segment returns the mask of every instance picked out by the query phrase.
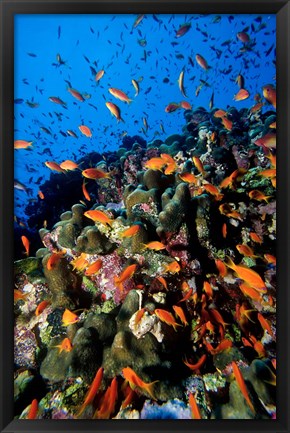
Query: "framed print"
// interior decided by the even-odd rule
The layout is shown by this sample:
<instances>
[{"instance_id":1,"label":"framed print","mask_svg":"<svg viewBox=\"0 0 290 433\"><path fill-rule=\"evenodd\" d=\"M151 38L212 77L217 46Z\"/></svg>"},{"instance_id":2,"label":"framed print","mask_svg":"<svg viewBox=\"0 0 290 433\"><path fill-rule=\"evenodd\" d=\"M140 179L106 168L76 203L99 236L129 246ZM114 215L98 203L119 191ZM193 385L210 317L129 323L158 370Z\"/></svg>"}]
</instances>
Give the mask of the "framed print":
<instances>
[{"instance_id":1,"label":"framed print","mask_svg":"<svg viewBox=\"0 0 290 433\"><path fill-rule=\"evenodd\" d=\"M289 427L288 320L289 170L289 5L288 1L224 2L215 1L123 2L29 2L9 0L1 3L2 48L1 201L1 431L8 433L30 431L202 431L215 432L220 430L286 432Z\"/></svg>"}]
</instances>

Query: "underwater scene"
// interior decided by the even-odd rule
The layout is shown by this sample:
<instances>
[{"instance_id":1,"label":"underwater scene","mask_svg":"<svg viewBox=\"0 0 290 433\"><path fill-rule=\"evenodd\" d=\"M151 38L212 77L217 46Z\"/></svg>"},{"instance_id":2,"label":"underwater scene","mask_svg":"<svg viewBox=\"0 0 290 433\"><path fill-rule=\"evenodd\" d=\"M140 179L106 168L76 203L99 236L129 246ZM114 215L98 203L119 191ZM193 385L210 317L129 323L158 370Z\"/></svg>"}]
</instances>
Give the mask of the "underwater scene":
<instances>
[{"instance_id":1,"label":"underwater scene","mask_svg":"<svg viewBox=\"0 0 290 433\"><path fill-rule=\"evenodd\" d=\"M180 14L36 15L15 15L14 67L14 419L208 419L276 419L276 15L200 15Z\"/></svg>"}]
</instances>

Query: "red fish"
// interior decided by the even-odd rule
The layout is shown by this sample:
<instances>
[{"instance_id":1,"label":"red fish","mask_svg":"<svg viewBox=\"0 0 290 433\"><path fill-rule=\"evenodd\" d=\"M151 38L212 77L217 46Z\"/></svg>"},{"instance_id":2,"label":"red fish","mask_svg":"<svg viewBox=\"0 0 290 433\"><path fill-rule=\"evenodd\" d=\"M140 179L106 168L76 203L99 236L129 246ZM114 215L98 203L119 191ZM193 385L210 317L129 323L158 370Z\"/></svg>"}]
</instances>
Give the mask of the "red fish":
<instances>
[{"instance_id":1,"label":"red fish","mask_svg":"<svg viewBox=\"0 0 290 433\"><path fill-rule=\"evenodd\" d=\"M28 414L26 419L35 419L37 415L38 409L38 403L37 399L34 399L31 404L30 407Z\"/></svg>"},{"instance_id":2,"label":"red fish","mask_svg":"<svg viewBox=\"0 0 290 433\"><path fill-rule=\"evenodd\" d=\"M183 361L185 365L193 371L200 370L200 369L205 362L207 357L204 353L199 360L194 364L190 364L187 360Z\"/></svg>"},{"instance_id":3,"label":"red fish","mask_svg":"<svg viewBox=\"0 0 290 433\"><path fill-rule=\"evenodd\" d=\"M32 146L33 141L29 142L24 140L15 140L14 143L14 149L25 149L29 147L33 147Z\"/></svg>"},{"instance_id":4,"label":"red fish","mask_svg":"<svg viewBox=\"0 0 290 433\"><path fill-rule=\"evenodd\" d=\"M86 269L85 274L87 276L91 276L97 273L98 273L102 266L102 261L100 258L93 263Z\"/></svg>"},{"instance_id":5,"label":"red fish","mask_svg":"<svg viewBox=\"0 0 290 433\"><path fill-rule=\"evenodd\" d=\"M48 305L50 305L50 302L45 300L39 303L35 311L35 315L38 316L43 312Z\"/></svg>"},{"instance_id":6,"label":"red fish","mask_svg":"<svg viewBox=\"0 0 290 433\"><path fill-rule=\"evenodd\" d=\"M97 372L88 392L84 401L77 415L78 418L83 412L88 405L92 404L93 401L100 387L102 381L104 368L100 367Z\"/></svg>"},{"instance_id":7,"label":"red fish","mask_svg":"<svg viewBox=\"0 0 290 433\"><path fill-rule=\"evenodd\" d=\"M82 191L86 200L91 201L90 195L89 194L86 188L86 184L84 179L82 186Z\"/></svg>"},{"instance_id":8,"label":"red fish","mask_svg":"<svg viewBox=\"0 0 290 433\"><path fill-rule=\"evenodd\" d=\"M122 91L118 89L114 88L109 88L109 92L116 98L124 102L130 103L131 101L132 103L132 99L128 99L130 98Z\"/></svg>"},{"instance_id":9,"label":"red fish","mask_svg":"<svg viewBox=\"0 0 290 433\"><path fill-rule=\"evenodd\" d=\"M175 111L180 108L181 105L178 103L172 102L170 103L166 106L165 111L167 113L171 113Z\"/></svg>"},{"instance_id":10,"label":"red fish","mask_svg":"<svg viewBox=\"0 0 290 433\"><path fill-rule=\"evenodd\" d=\"M172 306L174 307L172 307L176 315L181 321L186 327L188 324L188 323L185 316L184 312L181 307L174 305Z\"/></svg>"},{"instance_id":11,"label":"red fish","mask_svg":"<svg viewBox=\"0 0 290 433\"><path fill-rule=\"evenodd\" d=\"M59 350L59 354L63 352L64 351L68 353L72 351L73 347L69 338L64 338L60 344L53 347L60 349Z\"/></svg>"},{"instance_id":12,"label":"red fish","mask_svg":"<svg viewBox=\"0 0 290 433\"><path fill-rule=\"evenodd\" d=\"M94 179L94 180L106 178L107 179L111 179L110 174L100 169L96 168L90 168L82 171L82 176L83 176L89 179Z\"/></svg>"},{"instance_id":13,"label":"red fish","mask_svg":"<svg viewBox=\"0 0 290 433\"><path fill-rule=\"evenodd\" d=\"M27 256L28 258L29 254L30 242L26 236L21 236L21 240L25 249L25 253Z\"/></svg>"},{"instance_id":14,"label":"red fish","mask_svg":"<svg viewBox=\"0 0 290 433\"><path fill-rule=\"evenodd\" d=\"M180 37L187 33L191 27L191 23L186 23L182 24L176 32L176 37Z\"/></svg>"},{"instance_id":15,"label":"red fish","mask_svg":"<svg viewBox=\"0 0 290 433\"><path fill-rule=\"evenodd\" d=\"M250 399L246 385L243 377L240 370L235 361L232 361L232 364L233 372L239 387L248 405L253 413L255 414L255 410L253 405Z\"/></svg>"},{"instance_id":16,"label":"red fish","mask_svg":"<svg viewBox=\"0 0 290 433\"><path fill-rule=\"evenodd\" d=\"M264 98L276 108L276 90L274 86L270 84L266 84L268 85L263 86L263 94Z\"/></svg>"},{"instance_id":17,"label":"red fish","mask_svg":"<svg viewBox=\"0 0 290 433\"><path fill-rule=\"evenodd\" d=\"M193 420L194 419L202 419L200 411L197 404L195 396L191 393L189 395L189 402L191 410Z\"/></svg>"}]
</instances>

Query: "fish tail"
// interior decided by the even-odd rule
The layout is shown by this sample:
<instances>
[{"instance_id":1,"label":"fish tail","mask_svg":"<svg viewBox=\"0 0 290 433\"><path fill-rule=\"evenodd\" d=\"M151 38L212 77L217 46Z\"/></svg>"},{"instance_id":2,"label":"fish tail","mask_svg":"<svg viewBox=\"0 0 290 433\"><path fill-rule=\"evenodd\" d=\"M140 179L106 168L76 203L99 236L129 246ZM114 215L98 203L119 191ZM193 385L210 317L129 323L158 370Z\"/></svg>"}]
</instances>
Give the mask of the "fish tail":
<instances>
[{"instance_id":1,"label":"fish tail","mask_svg":"<svg viewBox=\"0 0 290 433\"><path fill-rule=\"evenodd\" d=\"M160 381L157 380L148 384L146 384L145 388L144 388L149 395L150 395L153 400L157 400L157 399L154 394L153 392L154 384Z\"/></svg>"},{"instance_id":2,"label":"fish tail","mask_svg":"<svg viewBox=\"0 0 290 433\"><path fill-rule=\"evenodd\" d=\"M227 257L227 261L225 262L224 262L226 266L234 270L235 266L234 262L232 260L229 256L225 256Z\"/></svg>"}]
</instances>

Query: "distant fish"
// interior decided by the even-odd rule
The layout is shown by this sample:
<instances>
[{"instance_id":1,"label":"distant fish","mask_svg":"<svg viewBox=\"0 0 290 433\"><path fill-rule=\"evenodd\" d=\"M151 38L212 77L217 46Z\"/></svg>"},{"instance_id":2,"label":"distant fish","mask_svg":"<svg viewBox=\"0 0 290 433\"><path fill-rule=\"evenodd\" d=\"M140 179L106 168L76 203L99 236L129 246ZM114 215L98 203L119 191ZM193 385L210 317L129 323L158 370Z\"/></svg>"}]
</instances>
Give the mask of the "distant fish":
<instances>
[{"instance_id":1,"label":"distant fish","mask_svg":"<svg viewBox=\"0 0 290 433\"><path fill-rule=\"evenodd\" d=\"M26 192L29 195L31 195L32 190L28 188L23 184L20 182L16 180L14 180L14 188L18 190Z\"/></svg>"},{"instance_id":2,"label":"distant fish","mask_svg":"<svg viewBox=\"0 0 290 433\"><path fill-rule=\"evenodd\" d=\"M48 98L49 100L50 101L54 103L62 105L66 105L66 102L65 102L58 97L52 96Z\"/></svg>"},{"instance_id":3,"label":"distant fish","mask_svg":"<svg viewBox=\"0 0 290 433\"><path fill-rule=\"evenodd\" d=\"M184 85L184 71L181 71L180 75L179 76L178 81L179 89L184 97L188 97L187 96L185 92Z\"/></svg>"},{"instance_id":4,"label":"distant fish","mask_svg":"<svg viewBox=\"0 0 290 433\"><path fill-rule=\"evenodd\" d=\"M82 133L84 135L87 137L90 137L88 138L92 137L92 133L89 127L88 127L84 125L81 125L78 127L79 129Z\"/></svg>"},{"instance_id":5,"label":"distant fish","mask_svg":"<svg viewBox=\"0 0 290 433\"><path fill-rule=\"evenodd\" d=\"M16 99L14 99L14 104L22 104L24 101L24 99L18 98Z\"/></svg>"},{"instance_id":6,"label":"distant fish","mask_svg":"<svg viewBox=\"0 0 290 433\"><path fill-rule=\"evenodd\" d=\"M58 39L60 39L61 33L61 26L58 26Z\"/></svg>"},{"instance_id":7,"label":"distant fish","mask_svg":"<svg viewBox=\"0 0 290 433\"><path fill-rule=\"evenodd\" d=\"M133 25L133 28L136 28L141 22L144 18L146 16L143 14L139 14L141 15L138 15Z\"/></svg>"},{"instance_id":8,"label":"distant fish","mask_svg":"<svg viewBox=\"0 0 290 433\"><path fill-rule=\"evenodd\" d=\"M31 57L35 57L33 58L37 57L37 55L33 53L30 52L26 54L30 56Z\"/></svg>"},{"instance_id":9,"label":"distant fish","mask_svg":"<svg viewBox=\"0 0 290 433\"><path fill-rule=\"evenodd\" d=\"M118 89L114 88L108 88L109 92L116 98L124 102L130 103L131 101L132 103L132 99L128 99L130 98L122 91Z\"/></svg>"},{"instance_id":10,"label":"distant fish","mask_svg":"<svg viewBox=\"0 0 290 433\"><path fill-rule=\"evenodd\" d=\"M182 24L176 32L176 37L180 37L184 35L188 32L191 27L191 23L185 23L183 24Z\"/></svg>"},{"instance_id":11,"label":"distant fish","mask_svg":"<svg viewBox=\"0 0 290 433\"><path fill-rule=\"evenodd\" d=\"M32 145L33 141L27 142L29 141L23 140L15 140L14 143L14 149L27 149L28 147L32 147Z\"/></svg>"}]
</instances>

